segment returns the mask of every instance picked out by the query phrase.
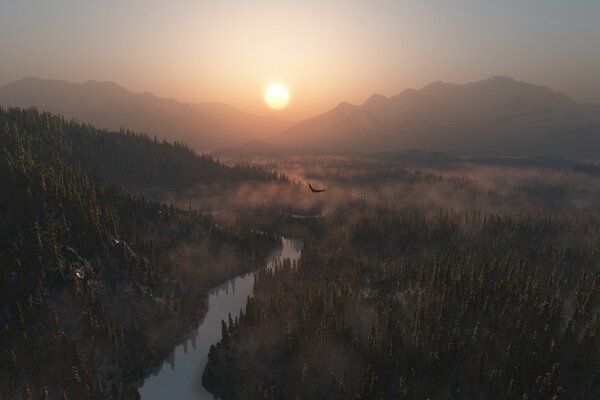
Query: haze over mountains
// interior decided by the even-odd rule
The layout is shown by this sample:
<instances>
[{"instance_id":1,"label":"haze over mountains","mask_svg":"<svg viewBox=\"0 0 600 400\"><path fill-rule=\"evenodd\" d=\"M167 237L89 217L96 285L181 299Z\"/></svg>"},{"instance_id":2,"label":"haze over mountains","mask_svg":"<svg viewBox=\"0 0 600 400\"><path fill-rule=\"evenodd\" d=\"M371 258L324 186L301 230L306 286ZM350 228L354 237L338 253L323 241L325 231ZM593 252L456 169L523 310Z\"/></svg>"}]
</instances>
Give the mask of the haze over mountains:
<instances>
[{"instance_id":1,"label":"haze over mountains","mask_svg":"<svg viewBox=\"0 0 600 400\"><path fill-rule=\"evenodd\" d=\"M270 142L274 147L310 150L369 152L416 149L464 154L525 156L555 156L579 158L600 158L600 106L579 104L564 94L555 92L548 88L517 81L508 77L496 76L485 80L466 84L435 82L418 90L408 89L397 95L389 98L376 94L372 96L361 106L344 103L325 113L301 122Z\"/></svg>"},{"instance_id":2,"label":"haze over mountains","mask_svg":"<svg viewBox=\"0 0 600 400\"><path fill-rule=\"evenodd\" d=\"M173 141L183 141L197 150L206 151L242 143L252 138L262 139L280 133L293 124L288 122L246 113L228 105L219 103L188 104L169 99L160 98L149 93L134 93L115 83L90 81L80 84L57 80L25 78L0 87L0 106L35 107L42 110L60 114L104 129L117 130L122 127Z\"/></svg>"},{"instance_id":3,"label":"haze over mountains","mask_svg":"<svg viewBox=\"0 0 600 400\"><path fill-rule=\"evenodd\" d=\"M26 78L0 88L0 106L33 106L108 129L127 128L185 142L198 151L228 148L220 154L238 155L303 152L342 153L346 152L367 153L386 151L402 152L415 149L464 155L523 156L543 156L592 159L600 159L600 106L580 104L562 93L502 76L495 76L481 81L464 84L435 82L418 90L409 89L389 98L376 93L360 106L345 102L318 116L304 120L296 124L245 113L230 106L216 103L190 104L160 98L148 93L136 94L114 83L89 81L79 85L62 81Z\"/></svg>"}]
</instances>

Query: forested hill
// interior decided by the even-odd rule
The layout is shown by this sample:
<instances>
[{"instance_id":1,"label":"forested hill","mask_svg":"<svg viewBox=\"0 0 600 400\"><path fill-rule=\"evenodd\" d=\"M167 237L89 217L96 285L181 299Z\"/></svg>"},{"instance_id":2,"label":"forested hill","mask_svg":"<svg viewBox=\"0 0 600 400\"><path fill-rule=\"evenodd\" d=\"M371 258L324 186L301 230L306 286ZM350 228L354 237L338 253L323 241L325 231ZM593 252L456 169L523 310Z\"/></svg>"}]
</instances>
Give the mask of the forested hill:
<instances>
[{"instance_id":1,"label":"forested hill","mask_svg":"<svg viewBox=\"0 0 600 400\"><path fill-rule=\"evenodd\" d=\"M180 338L188 334L203 316L207 289L231 276L258 265L275 244L274 239L236 226L216 226L208 217L144 199L107 180L121 172L117 182L141 185L145 182L183 186L197 179L272 179L269 174L250 168L228 168L209 158L195 155L184 146L154 142L140 135L108 133L66 121L60 117L31 110L0 110L0 377L0 399L139 399L135 385L165 358ZM173 175L154 176L149 172L145 176L137 163L144 165L163 164L163 169ZM176 171L193 170L179 177ZM143 157L144 149L148 150L148 160Z\"/></svg>"},{"instance_id":2,"label":"forested hill","mask_svg":"<svg viewBox=\"0 0 600 400\"><path fill-rule=\"evenodd\" d=\"M39 111L35 109L0 109L0 129L6 134L12 135L17 142L29 144L32 157L42 160L60 160L69 165L79 165L95 177L123 185L127 188L145 193L157 191L177 191L188 188L200 183L287 180L282 176L253 165L226 166L208 155L200 155L185 144L177 142L173 143L152 139L145 135L126 130L115 132L97 129L91 126L68 120L61 116Z\"/></svg>"}]
</instances>

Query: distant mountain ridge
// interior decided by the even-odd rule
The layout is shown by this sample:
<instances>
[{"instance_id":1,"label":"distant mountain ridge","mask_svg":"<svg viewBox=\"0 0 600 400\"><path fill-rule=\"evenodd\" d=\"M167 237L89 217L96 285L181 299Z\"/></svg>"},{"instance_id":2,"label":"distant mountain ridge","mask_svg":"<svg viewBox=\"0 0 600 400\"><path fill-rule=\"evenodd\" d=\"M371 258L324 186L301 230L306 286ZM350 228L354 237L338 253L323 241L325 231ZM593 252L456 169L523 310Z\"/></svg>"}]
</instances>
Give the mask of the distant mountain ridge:
<instances>
[{"instance_id":1,"label":"distant mountain ridge","mask_svg":"<svg viewBox=\"0 0 600 400\"><path fill-rule=\"evenodd\" d=\"M32 107L58 114L105 129L116 130L123 127L168 139L185 142L195 149L206 151L221 147L237 145L251 139L262 139L278 134L290 127L293 123L246 113L228 105L217 103L188 104L179 102L173 99L164 99L149 93L134 93L113 82L100 82L89 80L81 84L58 80L42 79L29 77L10 83L0 88L0 106Z\"/></svg>"},{"instance_id":2,"label":"distant mountain ridge","mask_svg":"<svg viewBox=\"0 0 600 400\"><path fill-rule=\"evenodd\" d=\"M246 113L224 104L214 103L190 104L157 97L149 93L134 93L112 82L87 81L81 84L34 78L26 78L0 87L0 106L35 107L114 131L124 127L188 144L197 151L219 150L218 154L229 154L239 157L245 154L328 153L370 153L386 151L402 152L414 149L463 155L526 157L536 156L592 159L600 159L600 106L580 104L563 93L503 76L495 76L484 80L463 84L434 82L418 90L410 88L390 98L375 93L360 106L345 102L318 116L306 119L296 124Z\"/></svg>"},{"instance_id":3,"label":"distant mountain ridge","mask_svg":"<svg viewBox=\"0 0 600 400\"><path fill-rule=\"evenodd\" d=\"M565 94L503 76L495 76L481 81L464 84L434 82L418 90L407 89L395 96L387 98L379 94L372 95L364 104L358 106L343 102L333 109L313 118L302 121L267 143L278 148L340 152L355 152L404 151L416 149L474 155L531 156L549 156L579 158L600 158L600 106L579 104Z\"/></svg>"}]
</instances>

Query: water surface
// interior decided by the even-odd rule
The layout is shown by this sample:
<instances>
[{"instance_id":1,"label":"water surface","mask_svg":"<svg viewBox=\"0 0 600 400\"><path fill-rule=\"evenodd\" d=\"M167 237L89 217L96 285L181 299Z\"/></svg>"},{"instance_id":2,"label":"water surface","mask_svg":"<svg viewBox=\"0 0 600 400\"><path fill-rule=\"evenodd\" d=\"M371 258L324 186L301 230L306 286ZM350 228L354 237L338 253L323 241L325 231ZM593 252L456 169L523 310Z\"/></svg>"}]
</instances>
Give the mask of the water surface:
<instances>
[{"instance_id":1,"label":"water surface","mask_svg":"<svg viewBox=\"0 0 600 400\"><path fill-rule=\"evenodd\" d=\"M256 272L251 272L234 278L210 290L209 306L207 314L194 333L185 341L179 344L156 372L145 380L139 390L142 400L163 400L167 399L188 400L214 400L214 396L203 388L201 382L202 373L207 363L210 346L217 343L221 338L221 320L227 321L229 312L234 319L246 305L247 297L253 295L253 286ZM272 268L275 262L284 258L296 260L300 257L302 246L301 242L294 240L282 238L282 248L274 251L269 257L266 268Z\"/></svg>"}]
</instances>

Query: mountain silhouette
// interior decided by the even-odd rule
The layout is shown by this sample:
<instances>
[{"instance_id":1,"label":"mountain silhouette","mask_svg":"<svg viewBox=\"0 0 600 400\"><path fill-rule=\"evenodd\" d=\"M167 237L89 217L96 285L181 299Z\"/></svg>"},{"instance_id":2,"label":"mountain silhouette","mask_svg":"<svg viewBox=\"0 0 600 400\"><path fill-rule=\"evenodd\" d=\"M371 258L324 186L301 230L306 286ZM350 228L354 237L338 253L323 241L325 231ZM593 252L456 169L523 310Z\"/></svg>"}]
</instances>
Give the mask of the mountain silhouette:
<instances>
[{"instance_id":1,"label":"mountain silhouette","mask_svg":"<svg viewBox=\"0 0 600 400\"><path fill-rule=\"evenodd\" d=\"M281 133L292 125L288 122L246 113L226 104L212 103L189 104L170 99L161 98L149 93L134 93L113 82L86 81L82 84L56 80L33 78L25 78L0 87L0 106L35 107L41 110L60 114L103 129L117 130L123 127L174 141L183 141L196 150L210 150L227 146L234 146L255 139L261 139Z\"/></svg>"},{"instance_id":2,"label":"mountain silhouette","mask_svg":"<svg viewBox=\"0 0 600 400\"><path fill-rule=\"evenodd\" d=\"M273 147L307 151L352 152L405 151L415 149L473 155L550 156L578 158L600 158L600 106L579 104L568 96L545 87L522 82L503 76L495 76L481 81L464 84L434 82L418 90L408 89L397 95L387 98L379 94L372 95L363 105L358 106L343 102L333 109L313 118L302 121L280 135L265 142Z\"/></svg>"}]
</instances>

